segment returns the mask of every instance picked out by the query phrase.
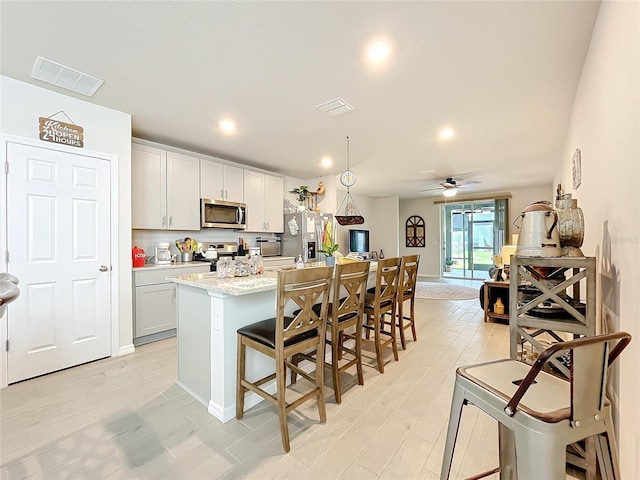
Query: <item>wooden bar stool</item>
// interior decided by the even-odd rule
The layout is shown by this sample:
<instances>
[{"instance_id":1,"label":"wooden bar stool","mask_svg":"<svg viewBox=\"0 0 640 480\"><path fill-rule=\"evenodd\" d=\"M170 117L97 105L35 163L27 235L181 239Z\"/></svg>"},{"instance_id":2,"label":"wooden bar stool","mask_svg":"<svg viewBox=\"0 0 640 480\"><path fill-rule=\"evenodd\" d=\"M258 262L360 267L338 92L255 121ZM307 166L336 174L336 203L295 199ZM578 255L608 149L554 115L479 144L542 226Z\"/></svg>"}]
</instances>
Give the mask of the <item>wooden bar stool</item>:
<instances>
[{"instance_id":1,"label":"wooden bar stool","mask_svg":"<svg viewBox=\"0 0 640 480\"><path fill-rule=\"evenodd\" d=\"M396 314L397 324L400 334L400 340L403 351L406 347L405 329L411 328L413 340L417 341L415 322L415 292L420 255L411 255L409 256L403 256L401 260L398 284L397 305L397 309ZM409 315L405 317L403 309L405 301L409 301Z\"/></svg>"},{"instance_id":2,"label":"wooden bar stool","mask_svg":"<svg viewBox=\"0 0 640 480\"><path fill-rule=\"evenodd\" d=\"M544 350L532 366L510 359L500 360L457 368L456 379L440 478L444 480L449 478L457 434L463 406L472 404L498 421L500 432L500 467L473 477L480 478L500 471L500 478L527 480L566 478L566 446L596 435L596 452L603 479L620 479L610 403L605 396L608 368L630 341L631 337L628 333L620 332L557 343ZM571 376L569 380L541 371L548 360L556 358L564 351L570 351Z\"/></svg>"},{"instance_id":3,"label":"wooden bar stool","mask_svg":"<svg viewBox=\"0 0 640 480\"><path fill-rule=\"evenodd\" d=\"M331 369L336 403L341 403L342 392L340 378L341 373L355 366L357 373L359 386L364 384L361 356L362 328L362 321L364 310L364 301L369 270L369 262L360 261L346 264L337 264L335 268L332 291L332 301L328 308L328 315L327 327L329 331L329 338L326 342L331 348L331 361L324 364ZM353 348L346 347L342 340L343 332L349 329L354 331L355 344ZM315 352L298 354L291 360L295 366L302 360L315 361ZM339 365L344 353L348 353L352 357L348 362ZM291 377L292 384L296 382L296 371L292 370ZM321 305L317 304L312 307L317 314L320 310Z\"/></svg>"},{"instance_id":4,"label":"wooden bar stool","mask_svg":"<svg viewBox=\"0 0 640 480\"><path fill-rule=\"evenodd\" d=\"M374 332L374 342L378 369L380 373L384 373L383 354L383 347L391 345L395 361L398 361L398 352L396 338L396 330L394 317L396 309L397 293L400 264L400 257L378 260L376 275L376 285L367 291L364 310L366 322L363 326L366 332L366 337L370 339L370 332ZM391 319L388 323L384 321L384 315L390 315ZM384 329L385 325L389 325L389 330ZM382 336L389 337L383 341Z\"/></svg>"},{"instance_id":5,"label":"wooden bar stool","mask_svg":"<svg viewBox=\"0 0 640 480\"><path fill-rule=\"evenodd\" d=\"M290 451L287 413L308 400L316 398L321 423L326 423L326 412L324 400L323 362L325 346L326 318L333 267L318 267L284 271L278 272L278 285L276 317L265 320L243 327L237 331L238 339L236 417L243 418L245 392L249 390L256 393L277 406L278 410L283 447L286 452ZM275 373L258 380L250 381L245 378L246 346L275 359ZM291 403L286 402L286 367L292 369L315 384L314 388ZM288 359L300 352L316 348L316 366L315 375L306 373L290 363ZM288 300L294 302L300 309L293 317L285 316L285 305ZM277 393L273 395L259 387L275 379ZM317 302L321 303L319 315L311 308Z\"/></svg>"}]
</instances>

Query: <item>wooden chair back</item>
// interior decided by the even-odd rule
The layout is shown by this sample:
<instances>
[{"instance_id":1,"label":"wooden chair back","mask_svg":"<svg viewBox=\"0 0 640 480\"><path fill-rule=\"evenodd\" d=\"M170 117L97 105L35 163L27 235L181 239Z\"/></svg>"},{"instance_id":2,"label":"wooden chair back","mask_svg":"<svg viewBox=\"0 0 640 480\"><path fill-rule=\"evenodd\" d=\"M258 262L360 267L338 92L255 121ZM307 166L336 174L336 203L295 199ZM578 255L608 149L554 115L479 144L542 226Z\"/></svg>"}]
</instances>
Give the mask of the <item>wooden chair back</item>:
<instances>
[{"instance_id":1,"label":"wooden chair back","mask_svg":"<svg viewBox=\"0 0 640 480\"><path fill-rule=\"evenodd\" d=\"M376 277L376 284L374 288L374 299L373 304L379 306L385 304L386 302L390 302L395 306L396 295L398 288L398 283L400 264L400 258L396 257L380 260L378 262Z\"/></svg>"},{"instance_id":2,"label":"wooden chair back","mask_svg":"<svg viewBox=\"0 0 640 480\"><path fill-rule=\"evenodd\" d=\"M370 265L369 262L362 261L344 264L339 264L335 266L334 286L333 291L332 311L331 314L332 322L337 323L341 317L352 316L362 317L364 309L365 296Z\"/></svg>"},{"instance_id":3,"label":"wooden chair back","mask_svg":"<svg viewBox=\"0 0 640 480\"><path fill-rule=\"evenodd\" d=\"M415 295L415 290L416 286L418 269L420 256L418 255L408 255L401 258L399 278L399 284L398 291L401 292L402 299L407 299Z\"/></svg>"},{"instance_id":4,"label":"wooden chair back","mask_svg":"<svg viewBox=\"0 0 640 480\"><path fill-rule=\"evenodd\" d=\"M316 267L292 270L283 270L278 273L278 288L276 322L276 332L275 343L277 348L282 348L290 338L316 330L318 335L323 339L326 325L328 303L333 271L333 267ZM294 302L299 310L294 313L293 317L285 316L285 306L289 302ZM322 305L319 314L311 308L317 303Z\"/></svg>"}]
</instances>

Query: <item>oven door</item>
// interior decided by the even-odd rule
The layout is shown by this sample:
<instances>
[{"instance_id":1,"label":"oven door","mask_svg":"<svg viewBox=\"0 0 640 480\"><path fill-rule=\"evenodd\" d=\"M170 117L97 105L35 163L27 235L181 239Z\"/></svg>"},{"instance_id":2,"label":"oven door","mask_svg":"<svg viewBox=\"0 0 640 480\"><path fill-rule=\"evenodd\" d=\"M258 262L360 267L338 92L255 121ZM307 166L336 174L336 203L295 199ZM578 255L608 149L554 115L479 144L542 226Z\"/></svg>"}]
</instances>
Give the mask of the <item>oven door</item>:
<instances>
[{"instance_id":1,"label":"oven door","mask_svg":"<svg viewBox=\"0 0 640 480\"><path fill-rule=\"evenodd\" d=\"M201 228L225 228L239 230L245 229L246 225L245 221L246 217L246 205L242 203L230 202L207 199L201 199Z\"/></svg>"}]
</instances>

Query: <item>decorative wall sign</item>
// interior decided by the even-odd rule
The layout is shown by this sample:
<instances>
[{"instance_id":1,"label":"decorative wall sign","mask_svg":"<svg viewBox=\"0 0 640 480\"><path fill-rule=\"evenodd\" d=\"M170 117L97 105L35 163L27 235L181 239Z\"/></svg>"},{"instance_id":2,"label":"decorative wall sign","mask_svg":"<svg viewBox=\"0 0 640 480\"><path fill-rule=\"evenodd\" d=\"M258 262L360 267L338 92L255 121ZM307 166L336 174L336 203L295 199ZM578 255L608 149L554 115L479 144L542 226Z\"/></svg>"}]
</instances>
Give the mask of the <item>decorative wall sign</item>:
<instances>
[{"instance_id":1,"label":"decorative wall sign","mask_svg":"<svg viewBox=\"0 0 640 480\"><path fill-rule=\"evenodd\" d=\"M576 149L573 156L572 161L572 169L573 189L576 190L581 184L581 149Z\"/></svg>"},{"instance_id":2,"label":"decorative wall sign","mask_svg":"<svg viewBox=\"0 0 640 480\"><path fill-rule=\"evenodd\" d=\"M416 215L408 218L405 225L406 227L406 247L425 247L425 223L422 217Z\"/></svg>"},{"instance_id":3,"label":"decorative wall sign","mask_svg":"<svg viewBox=\"0 0 640 480\"><path fill-rule=\"evenodd\" d=\"M68 116L62 111L48 117L39 117L39 136L40 140L83 148L83 128L74 124ZM61 113L72 123L66 123L52 118Z\"/></svg>"}]
</instances>

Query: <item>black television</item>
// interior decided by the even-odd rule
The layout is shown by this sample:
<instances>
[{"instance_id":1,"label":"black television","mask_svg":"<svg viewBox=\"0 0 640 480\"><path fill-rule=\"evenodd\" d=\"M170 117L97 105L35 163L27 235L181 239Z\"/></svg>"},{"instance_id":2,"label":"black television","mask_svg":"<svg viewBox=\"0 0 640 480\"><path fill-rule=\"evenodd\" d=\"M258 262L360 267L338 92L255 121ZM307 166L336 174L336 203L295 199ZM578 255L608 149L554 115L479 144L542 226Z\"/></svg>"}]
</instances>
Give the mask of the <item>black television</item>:
<instances>
[{"instance_id":1,"label":"black television","mask_svg":"<svg viewBox=\"0 0 640 480\"><path fill-rule=\"evenodd\" d=\"M349 252L364 253L369 253L369 230L353 229L349 229Z\"/></svg>"}]
</instances>

